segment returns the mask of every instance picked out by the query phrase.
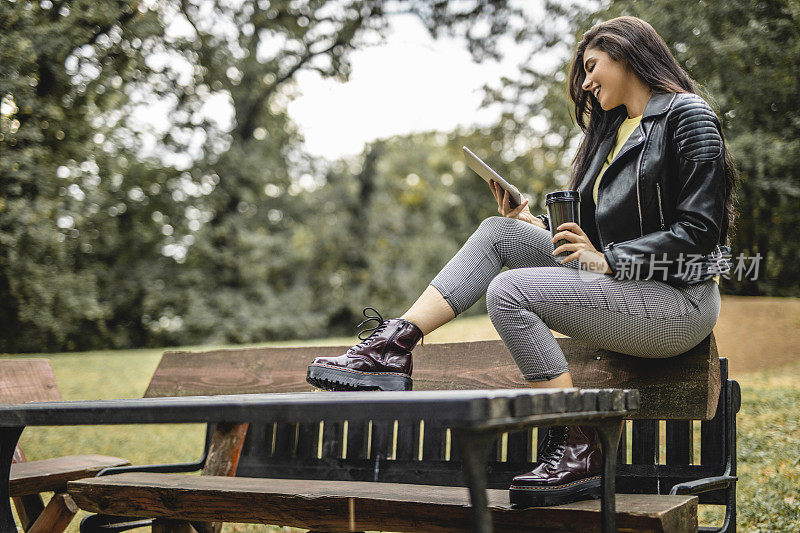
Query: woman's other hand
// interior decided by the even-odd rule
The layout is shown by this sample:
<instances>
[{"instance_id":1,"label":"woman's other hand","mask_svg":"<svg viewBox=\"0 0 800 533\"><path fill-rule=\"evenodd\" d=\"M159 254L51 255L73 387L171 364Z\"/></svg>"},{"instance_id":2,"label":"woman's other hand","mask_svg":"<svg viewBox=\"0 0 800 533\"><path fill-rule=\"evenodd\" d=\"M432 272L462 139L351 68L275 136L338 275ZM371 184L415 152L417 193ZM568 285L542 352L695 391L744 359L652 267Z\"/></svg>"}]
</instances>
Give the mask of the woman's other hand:
<instances>
[{"instance_id":1,"label":"woman's other hand","mask_svg":"<svg viewBox=\"0 0 800 533\"><path fill-rule=\"evenodd\" d=\"M546 229L544 223L539 219L534 217L531 213L528 207L528 201L526 200L518 206L512 209L510 203L510 194L491 179L489 185L492 192L498 204L498 211L502 216L510 218L515 218L532 224L541 228Z\"/></svg>"},{"instance_id":2,"label":"woman's other hand","mask_svg":"<svg viewBox=\"0 0 800 533\"><path fill-rule=\"evenodd\" d=\"M603 254L595 249L588 237L580 227L579 225L573 222L568 222L562 224L556 228L557 232L550 241L554 243L563 239L570 241L569 243L558 246L553 252L553 256L566 251L573 252L559 261L562 264L578 259L585 269L595 272L610 274L611 270Z\"/></svg>"}]
</instances>

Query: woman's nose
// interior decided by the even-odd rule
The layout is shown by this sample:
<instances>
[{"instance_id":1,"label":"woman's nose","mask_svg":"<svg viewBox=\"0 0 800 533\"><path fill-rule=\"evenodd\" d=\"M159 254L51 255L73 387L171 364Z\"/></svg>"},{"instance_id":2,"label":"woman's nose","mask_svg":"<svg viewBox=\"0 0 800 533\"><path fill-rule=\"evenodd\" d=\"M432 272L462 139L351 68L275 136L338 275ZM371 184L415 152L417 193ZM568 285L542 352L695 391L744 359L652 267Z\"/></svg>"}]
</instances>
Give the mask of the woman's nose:
<instances>
[{"instance_id":1,"label":"woman's nose","mask_svg":"<svg viewBox=\"0 0 800 533\"><path fill-rule=\"evenodd\" d=\"M587 77L583 84L582 85L583 90L588 91L590 86L591 86L591 80Z\"/></svg>"}]
</instances>

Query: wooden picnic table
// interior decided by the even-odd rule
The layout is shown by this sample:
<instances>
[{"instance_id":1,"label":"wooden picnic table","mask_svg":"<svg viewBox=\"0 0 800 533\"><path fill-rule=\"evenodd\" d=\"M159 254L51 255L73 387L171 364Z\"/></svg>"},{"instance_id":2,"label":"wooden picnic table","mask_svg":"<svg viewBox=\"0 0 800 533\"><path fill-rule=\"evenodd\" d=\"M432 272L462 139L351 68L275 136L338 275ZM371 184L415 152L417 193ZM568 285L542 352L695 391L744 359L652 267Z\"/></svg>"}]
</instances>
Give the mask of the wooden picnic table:
<instances>
[{"instance_id":1,"label":"wooden picnic table","mask_svg":"<svg viewBox=\"0 0 800 533\"><path fill-rule=\"evenodd\" d=\"M615 531L615 475L619 422L638 407L638 391L618 389L499 389L485 390L379 392L314 392L178 397L32 403L0 406L0 474L5 481L0 483L0 533L16 531L10 505L8 483L13 452L25 426L44 426L243 422L268 421L309 423L320 420L395 420L423 418L448 424L453 430L455 444L459 446L465 480L469 490L476 531L489 533L492 528L486 493L486 469L489 445L502 432L526 427L577 423L598 426L604 457L602 479L602 531Z\"/></svg>"}]
</instances>

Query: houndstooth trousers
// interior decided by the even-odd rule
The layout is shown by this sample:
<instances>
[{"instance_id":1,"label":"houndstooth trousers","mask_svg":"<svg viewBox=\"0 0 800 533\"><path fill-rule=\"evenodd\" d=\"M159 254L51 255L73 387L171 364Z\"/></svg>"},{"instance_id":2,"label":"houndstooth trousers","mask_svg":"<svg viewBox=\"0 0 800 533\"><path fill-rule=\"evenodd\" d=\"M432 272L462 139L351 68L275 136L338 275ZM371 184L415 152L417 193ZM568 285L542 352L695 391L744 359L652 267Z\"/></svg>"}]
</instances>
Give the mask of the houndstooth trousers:
<instances>
[{"instance_id":1,"label":"houndstooth trousers","mask_svg":"<svg viewBox=\"0 0 800 533\"><path fill-rule=\"evenodd\" d=\"M717 284L712 280L685 287L675 287L657 280L628 280L580 269L579 261L574 260L562 265L554 255L550 231L516 219L492 217L485 220L431 283L443 296L458 316L486 294L488 312L493 324L527 380L537 381L553 379L568 370L567 361L550 329L601 348L639 357L660 358L681 354L698 344L713 330L721 308L721 300Z\"/></svg>"}]
</instances>

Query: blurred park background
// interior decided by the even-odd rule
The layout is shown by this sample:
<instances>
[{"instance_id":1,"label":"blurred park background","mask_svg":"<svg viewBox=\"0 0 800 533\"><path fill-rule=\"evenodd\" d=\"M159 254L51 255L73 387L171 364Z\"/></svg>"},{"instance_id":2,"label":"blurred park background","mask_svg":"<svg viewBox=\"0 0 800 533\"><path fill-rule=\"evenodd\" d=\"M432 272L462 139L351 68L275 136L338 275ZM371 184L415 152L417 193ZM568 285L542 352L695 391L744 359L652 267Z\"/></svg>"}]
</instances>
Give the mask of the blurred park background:
<instances>
[{"instance_id":1,"label":"blurred park background","mask_svg":"<svg viewBox=\"0 0 800 533\"><path fill-rule=\"evenodd\" d=\"M532 2L333 0L285 1L142 0L44 1L8 0L0 3L0 352L10 353L257 342L350 334L365 304L376 306L386 317L401 313L484 217L497 213L486 185L463 164L460 148L466 144L525 191L535 212L544 212L543 195L564 185L579 133L569 113L564 74L577 38L593 23L620 14L638 15L654 25L715 107L740 171L733 255L762 256L758 274L722 280L723 295L800 297L800 77L800 8L795 0ZM325 105L300 107L304 84L346 82L354 56L397 37L400 27L467 53L474 72L484 65L494 73L504 52L514 50L515 66L487 82L472 103L452 112L463 118L451 130L416 131L370 139L361 152L338 157L324 156L325 137L314 137L315 154L289 110L294 101L304 124L325 123L332 146L351 129L387 123L396 109L411 109L429 94L439 107L444 101L424 72L400 61L392 78L372 80L373 98L341 100L332 89ZM444 55L437 69L458 80L460 68ZM394 89L402 77L421 89L405 96ZM450 100L463 103L456 84Z\"/></svg>"}]
</instances>

